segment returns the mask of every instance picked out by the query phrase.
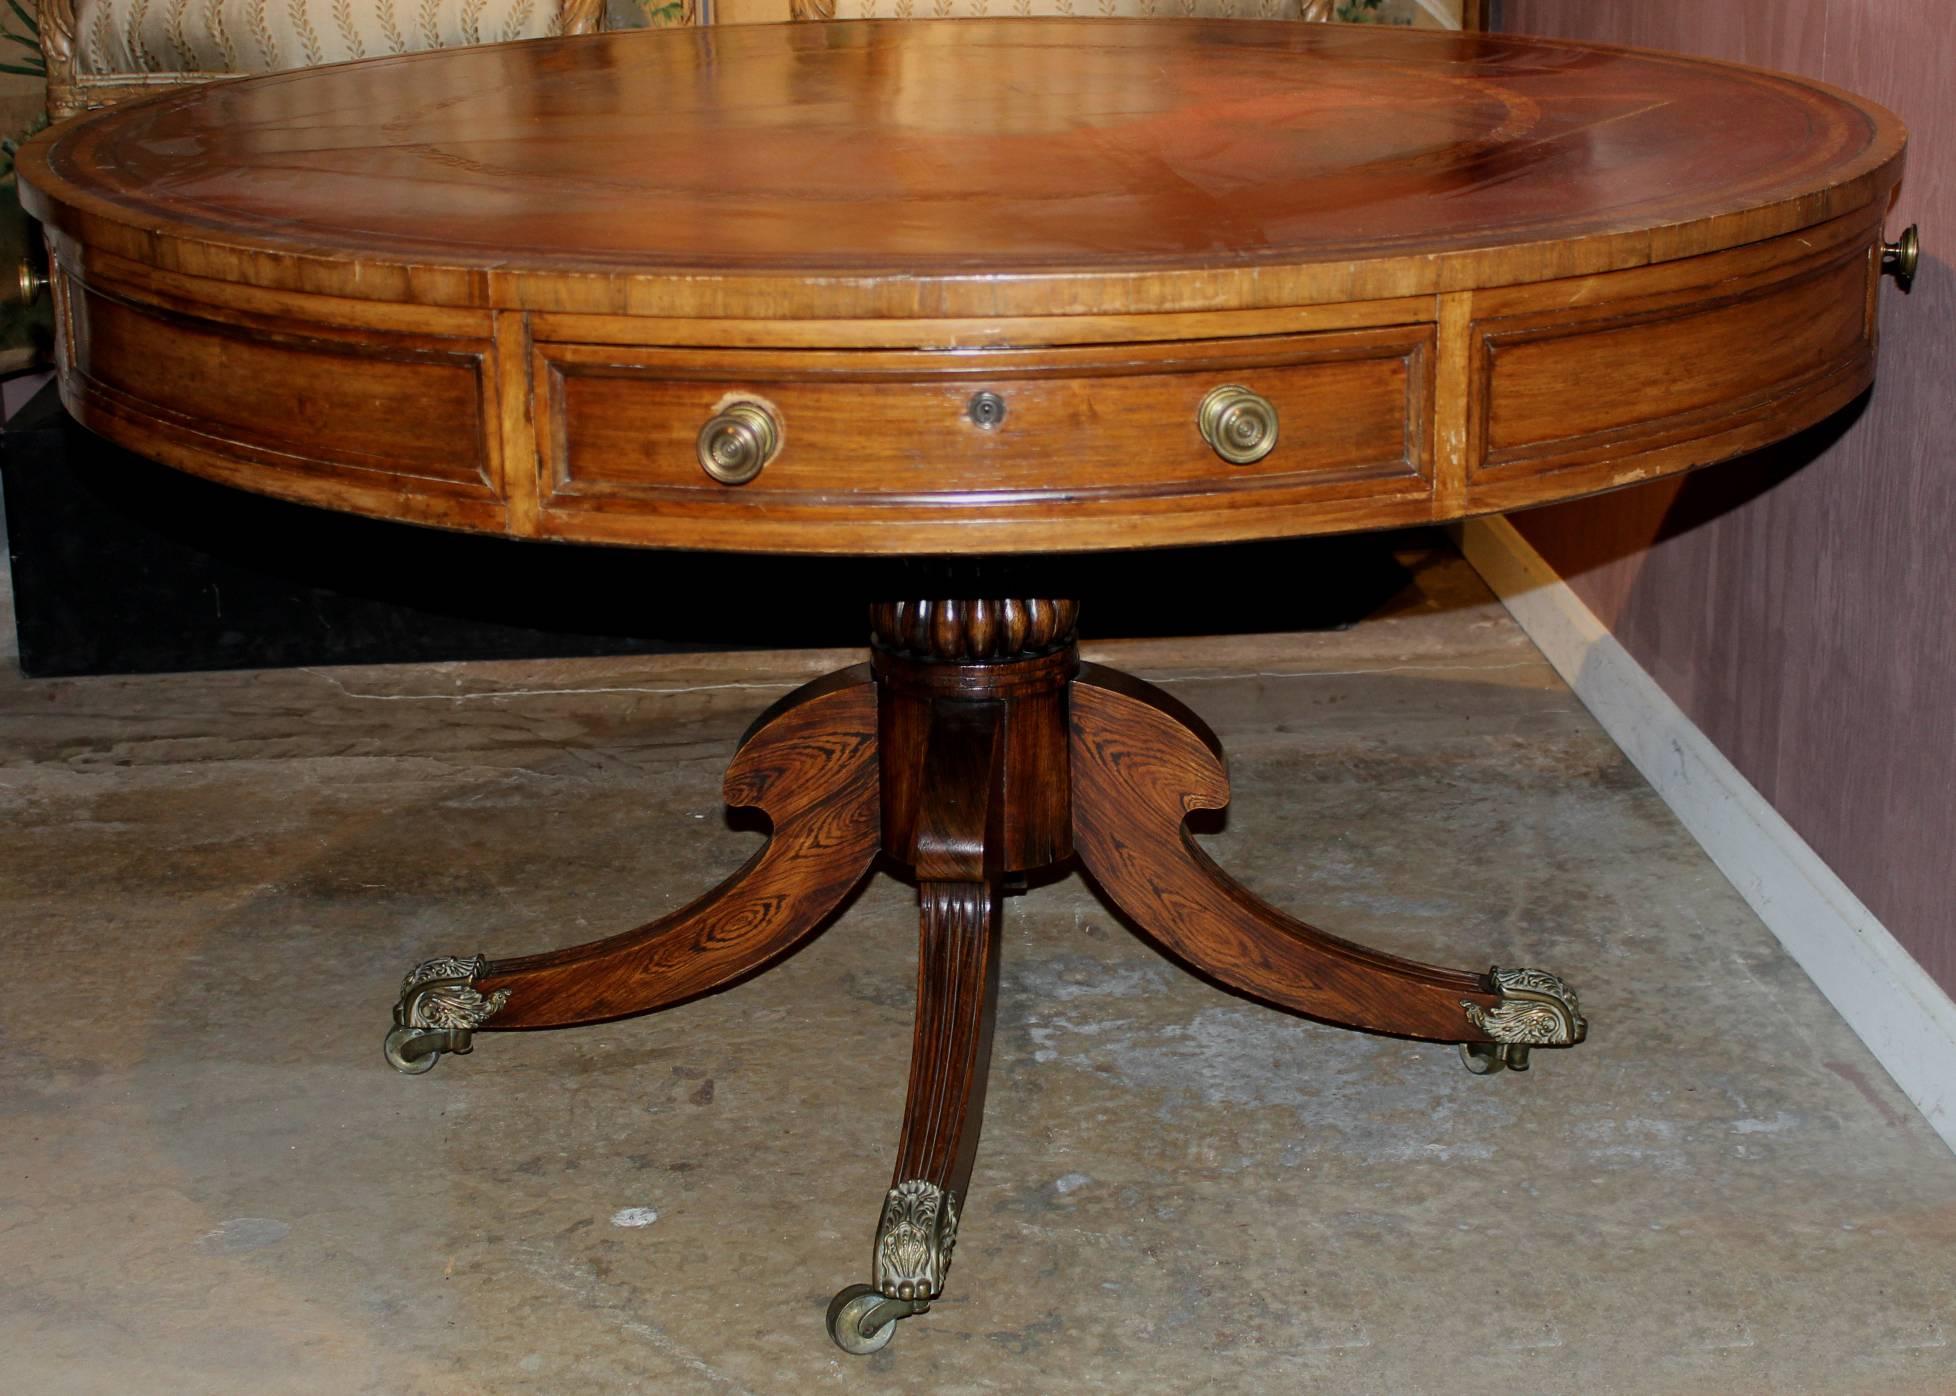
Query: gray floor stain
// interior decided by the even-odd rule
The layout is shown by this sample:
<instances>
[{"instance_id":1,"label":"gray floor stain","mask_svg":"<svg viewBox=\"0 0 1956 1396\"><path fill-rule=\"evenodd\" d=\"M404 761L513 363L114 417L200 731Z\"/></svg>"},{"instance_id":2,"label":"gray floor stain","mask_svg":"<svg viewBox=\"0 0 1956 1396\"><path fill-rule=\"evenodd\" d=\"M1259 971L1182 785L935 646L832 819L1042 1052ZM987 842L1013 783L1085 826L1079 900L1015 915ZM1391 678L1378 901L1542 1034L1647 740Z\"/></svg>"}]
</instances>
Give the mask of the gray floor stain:
<instances>
[{"instance_id":1,"label":"gray floor stain","mask_svg":"<svg viewBox=\"0 0 1956 1396\"><path fill-rule=\"evenodd\" d=\"M255 1217L242 1217L226 1220L197 1240L198 1248L206 1253L231 1254L256 1250L277 1244L290 1234L290 1224L276 1219Z\"/></svg>"}]
</instances>

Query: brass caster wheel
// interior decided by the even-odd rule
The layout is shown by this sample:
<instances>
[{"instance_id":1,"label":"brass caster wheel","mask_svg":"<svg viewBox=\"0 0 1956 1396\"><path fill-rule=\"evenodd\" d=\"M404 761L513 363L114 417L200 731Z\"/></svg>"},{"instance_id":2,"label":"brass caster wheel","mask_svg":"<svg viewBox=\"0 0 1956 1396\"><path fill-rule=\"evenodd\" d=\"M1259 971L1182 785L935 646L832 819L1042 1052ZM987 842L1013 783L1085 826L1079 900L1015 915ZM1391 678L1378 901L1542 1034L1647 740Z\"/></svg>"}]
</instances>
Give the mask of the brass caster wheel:
<instances>
[{"instance_id":1,"label":"brass caster wheel","mask_svg":"<svg viewBox=\"0 0 1956 1396\"><path fill-rule=\"evenodd\" d=\"M394 1069L405 1074L422 1074L433 1068L444 1053L437 1044L446 1034L407 1027L394 1027L386 1036L383 1049L386 1060Z\"/></svg>"},{"instance_id":2,"label":"brass caster wheel","mask_svg":"<svg viewBox=\"0 0 1956 1396\"><path fill-rule=\"evenodd\" d=\"M835 1295L828 1308L826 1322L830 1337L843 1350L853 1355L867 1355L881 1350L891 1340L898 1319L922 1311L929 1305L915 1301L890 1299L867 1285L858 1284L846 1287Z\"/></svg>"},{"instance_id":3,"label":"brass caster wheel","mask_svg":"<svg viewBox=\"0 0 1956 1396\"><path fill-rule=\"evenodd\" d=\"M1463 1063L1471 1073L1484 1075L1497 1073L1504 1070L1525 1071L1529 1069L1529 1047L1523 1044L1507 1043L1461 1043L1459 1049Z\"/></svg>"}]
</instances>

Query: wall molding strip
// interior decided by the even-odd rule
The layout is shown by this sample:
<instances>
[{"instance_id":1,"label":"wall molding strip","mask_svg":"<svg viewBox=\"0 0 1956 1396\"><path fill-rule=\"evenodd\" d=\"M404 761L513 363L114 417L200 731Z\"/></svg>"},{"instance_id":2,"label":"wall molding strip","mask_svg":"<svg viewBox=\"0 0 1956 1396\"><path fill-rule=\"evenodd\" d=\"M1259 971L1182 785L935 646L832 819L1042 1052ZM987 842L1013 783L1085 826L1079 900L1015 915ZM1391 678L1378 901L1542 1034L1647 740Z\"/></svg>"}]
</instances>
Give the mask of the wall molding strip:
<instances>
[{"instance_id":1,"label":"wall molding strip","mask_svg":"<svg viewBox=\"0 0 1956 1396\"><path fill-rule=\"evenodd\" d=\"M1956 1151L1956 1004L1817 854L1707 738L1504 517L1471 520L1452 530L1460 549L1525 632L1950 1148Z\"/></svg>"}]
</instances>

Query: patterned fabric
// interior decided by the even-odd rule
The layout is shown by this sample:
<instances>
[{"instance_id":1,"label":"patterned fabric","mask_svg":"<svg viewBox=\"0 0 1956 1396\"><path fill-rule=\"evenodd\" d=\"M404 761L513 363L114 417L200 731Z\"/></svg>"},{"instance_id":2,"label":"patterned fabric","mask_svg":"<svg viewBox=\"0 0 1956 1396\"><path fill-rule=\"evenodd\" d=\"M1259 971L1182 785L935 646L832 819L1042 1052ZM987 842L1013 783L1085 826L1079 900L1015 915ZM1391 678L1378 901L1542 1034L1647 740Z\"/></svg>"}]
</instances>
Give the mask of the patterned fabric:
<instances>
[{"instance_id":1,"label":"patterned fabric","mask_svg":"<svg viewBox=\"0 0 1956 1396\"><path fill-rule=\"evenodd\" d=\"M1024 16L1195 18L1226 18L1350 22L1455 29L1462 27L1462 0L789 0L792 16L798 19L936 19Z\"/></svg>"},{"instance_id":2,"label":"patterned fabric","mask_svg":"<svg viewBox=\"0 0 1956 1396\"><path fill-rule=\"evenodd\" d=\"M849 19L918 19L1034 16L1095 17L1223 18L1301 20L1331 19L1331 0L793 0L797 17Z\"/></svg>"},{"instance_id":3,"label":"patterned fabric","mask_svg":"<svg viewBox=\"0 0 1956 1396\"><path fill-rule=\"evenodd\" d=\"M269 71L428 49L540 37L561 32L563 10L559 0L77 0L74 65L80 74L233 73Z\"/></svg>"}]
</instances>

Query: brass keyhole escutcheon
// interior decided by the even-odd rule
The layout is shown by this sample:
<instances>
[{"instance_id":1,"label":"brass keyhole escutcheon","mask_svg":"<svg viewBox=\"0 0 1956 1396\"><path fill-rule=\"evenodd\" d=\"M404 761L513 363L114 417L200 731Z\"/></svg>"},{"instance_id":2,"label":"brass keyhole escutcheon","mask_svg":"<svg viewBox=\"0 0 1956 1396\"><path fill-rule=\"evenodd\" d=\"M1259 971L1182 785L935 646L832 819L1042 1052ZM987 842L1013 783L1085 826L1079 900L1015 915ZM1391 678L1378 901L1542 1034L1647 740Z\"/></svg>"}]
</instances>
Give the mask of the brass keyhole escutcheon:
<instances>
[{"instance_id":1,"label":"brass keyhole escutcheon","mask_svg":"<svg viewBox=\"0 0 1956 1396\"><path fill-rule=\"evenodd\" d=\"M781 435L779 424L773 412L764 404L746 400L728 403L702 427L697 440L697 456L702 469L712 478L726 486L742 485L754 479L779 450Z\"/></svg>"},{"instance_id":2,"label":"brass keyhole escutcheon","mask_svg":"<svg viewBox=\"0 0 1956 1396\"><path fill-rule=\"evenodd\" d=\"M1274 404L1243 385L1230 384L1216 387L1204 396L1198 409L1198 426L1203 438L1222 459L1232 464L1242 465L1257 462L1269 454L1277 442L1278 418Z\"/></svg>"},{"instance_id":3,"label":"brass keyhole escutcheon","mask_svg":"<svg viewBox=\"0 0 1956 1396\"><path fill-rule=\"evenodd\" d=\"M1003 421L1006 415L1006 402L999 394L988 391L980 391L972 397L967 406L967 416L972 423L983 431L995 430Z\"/></svg>"}]
</instances>

